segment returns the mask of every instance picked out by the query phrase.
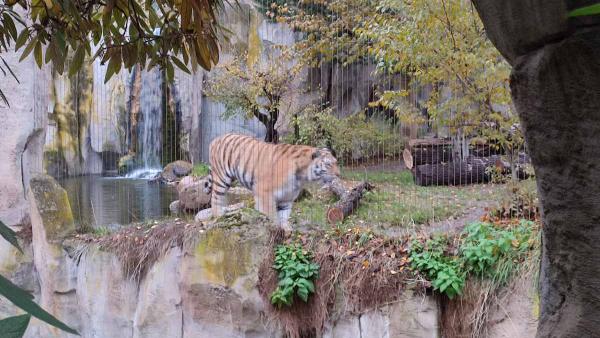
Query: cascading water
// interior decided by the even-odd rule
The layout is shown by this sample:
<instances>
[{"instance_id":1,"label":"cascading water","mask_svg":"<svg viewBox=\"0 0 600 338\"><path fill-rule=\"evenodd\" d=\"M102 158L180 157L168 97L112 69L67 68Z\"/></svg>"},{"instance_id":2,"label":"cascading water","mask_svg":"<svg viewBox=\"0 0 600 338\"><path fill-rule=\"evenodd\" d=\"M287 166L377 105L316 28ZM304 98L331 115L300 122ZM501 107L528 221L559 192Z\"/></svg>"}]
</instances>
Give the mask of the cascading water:
<instances>
[{"instance_id":1,"label":"cascading water","mask_svg":"<svg viewBox=\"0 0 600 338\"><path fill-rule=\"evenodd\" d=\"M163 76L160 70L155 69L149 72L142 71L141 76L141 88L139 100L140 103L139 120L137 124L137 136L138 161L141 162L141 167L127 174L126 178L152 178L162 171L161 162L162 128L162 114L164 109L163 84Z\"/></svg>"}]
</instances>

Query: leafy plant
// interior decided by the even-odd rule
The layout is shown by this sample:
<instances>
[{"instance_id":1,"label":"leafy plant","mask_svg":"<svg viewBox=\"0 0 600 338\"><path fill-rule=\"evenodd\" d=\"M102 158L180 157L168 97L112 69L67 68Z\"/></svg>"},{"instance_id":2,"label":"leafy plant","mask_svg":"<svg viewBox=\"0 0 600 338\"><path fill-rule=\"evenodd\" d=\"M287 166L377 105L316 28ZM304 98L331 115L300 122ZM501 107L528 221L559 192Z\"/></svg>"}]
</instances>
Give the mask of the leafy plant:
<instances>
[{"instance_id":1,"label":"leafy plant","mask_svg":"<svg viewBox=\"0 0 600 338\"><path fill-rule=\"evenodd\" d=\"M521 218L532 220L535 220L539 215L539 202L536 181L532 179L525 180L516 182L510 181L505 185L505 190L501 195L499 207L491 212L491 216L508 219Z\"/></svg>"},{"instance_id":2,"label":"leafy plant","mask_svg":"<svg viewBox=\"0 0 600 338\"><path fill-rule=\"evenodd\" d=\"M266 129L265 142L279 143L279 136L277 125L281 116L286 113L292 115L296 113L294 105L290 106L289 100L299 90L298 84L301 68L295 61L295 53L287 47L280 45L273 45L266 61L251 53L236 55L232 60L219 64L215 69L212 76L207 79L204 88L204 94L214 100L222 103L226 107L221 117L226 120L236 116L241 116L248 119L255 118L263 124Z\"/></svg>"},{"instance_id":3,"label":"leafy plant","mask_svg":"<svg viewBox=\"0 0 600 338\"><path fill-rule=\"evenodd\" d=\"M399 132L385 120L374 117L369 118L362 112L342 118L336 117L330 108L321 110L314 106L309 106L292 121L298 131L296 135L291 135L287 141L291 143L331 148L339 161L346 162L356 159L367 159L377 157L392 157L402 152L404 140Z\"/></svg>"},{"instance_id":4,"label":"leafy plant","mask_svg":"<svg viewBox=\"0 0 600 338\"><path fill-rule=\"evenodd\" d=\"M198 163L194 165L191 175L194 176L199 177L203 177L208 175L210 171L210 168L208 164L204 163Z\"/></svg>"},{"instance_id":5,"label":"leafy plant","mask_svg":"<svg viewBox=\"0 0 600 338\"><path fill-rule=\"evenodd\" d=\"M131 70L135 65L149 70L157 66L166 70L167 79L174 79L174 66L189 74L189 65L194 70L199 66L209 69L218 62L220 26L217 14L225 7L222 0L208 0L203 2L154 0L150 1L98 0L85 1L81 0L11 0L0 3L0 70L5 76L9 74L16 78L2 54L14 50L21 51L21 61L31 54L39 68L52 61L53 69L62 75L67 69L71 76L80 70L88 58L97 58L107 64L106 81L123 69ZM0 101L8 102L0 88ZM21 15L21 11L28 14Z\"/></svg>"},{"instance_id":6,"label":"leafy plant","mask_svg":"<svg viewBox=\"0 0 600 338\"><path fill-rule=\"evenodd\" d=\"M496 268L503 259L514 260L529 249L532 230L534 223L530 221L522 220L518 226L512 229L499 229L490 223L484 222L478 222L468 225L465 229L466 235L460 247L460 253L464 260L466 269L478 276L483 277L495 278L496 274Z\"/></svg>"},{"instance_id":7,"label":"leafy plant","mask_svg":"<svg viewBox=\"0 0 600 338\"><path fill-rule=\"evenodd\" d=\"M41 320L66 332L78 335L78 332L60 321L37 305L33 300L33 295L13 284L12 282L0 275L0 294L6 298L15 305L26 312L28 314L6 318L0 321L0 337L13 337L17 338L22 337L29 323L30 317L33 316ZM21 248L18 245L16 238L16 233L2 222L0 220L0 235L22 252Z\"/></svg>"},{"instance_id":8,"label":"leafy plant","mask_svg":"<svg viewBox=\"0 0 600 338\"><path fill-rule=\"evenodd\" d=\"M319 265L312 262L312 255L300 245L296 244L290 244L288 245L280 245L276 248L273 268L278 272L278 285L275 291L271 295L271 303L279 307L292 305L295 294L306 303L310 294L315 292L314 280L318 277Z\"/></svg>"},{"instance_id":9,"label":"leafy plant","mask_svg":"<svg viewBox=\"0 0 600 338\"><path fill-rule=\"evenodd\" d=\"M600 14L600 2L595 4L579 8L574 10L569 13L569 16L572 17L583 16L596 15Z\"/></svg>"},{"instance_id":10,"label":"leafy plant","mask_svg":"<svg viewBox=\"0 0 600 338\"><path fill-rule=\"evenodd\" d=\"M448 241L446 237L439 236L426 241L424 245L417 241L413 241L411 248L410 257L411 267L416 270L423 272L427 278L431 280L433 289L445 294L451 299L460 294L464 285L466 276L465 272L461 268L461 264L459 258L455 256L448 256L445 252L448 246Z\"/></svg>"},{"instance_id":11,"label":"leafy plant","mask_svg":"<svg viewBox=\"0 0 600 338\"><path fill-rule=\"evenodd\" d=\"M446 295L451 299L457 295L461 294L466 278L470 275L494 280L499 286L508 281L514 271L518 268L518 264L528 251L532 244L532 236L535 223L531 221L522 220L518 225L510 228L500 228L493 224L485 222L478 222L468 225L460 236L459 245L453 250L446 236L438 236L427 240L423 243L417 240L413 241L410 252L410 260L412 268L421 272L430 280L434 289Z\"/></svg>"}]
</instances>

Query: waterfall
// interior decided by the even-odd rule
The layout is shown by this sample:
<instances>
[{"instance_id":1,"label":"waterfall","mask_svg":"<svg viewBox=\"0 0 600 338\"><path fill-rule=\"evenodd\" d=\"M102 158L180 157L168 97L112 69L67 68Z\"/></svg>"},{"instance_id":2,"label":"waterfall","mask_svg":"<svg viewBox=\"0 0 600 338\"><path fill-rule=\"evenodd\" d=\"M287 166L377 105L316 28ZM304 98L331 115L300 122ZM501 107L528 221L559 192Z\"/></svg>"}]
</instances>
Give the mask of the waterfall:
<instances>
[{"instance_id":1,"label":"waterfall","mask_svg":"<svg viewBox=\"0 0 600 338\"><path fill-rule=\"evenodd\" d=\"M161 169L162 125L164 107L163 80L163 75L159 69L154 69L150 71L142 71L141 76L141 88L139 98L139 119L137 123L137 143L138 155L137 159L140 164L140 169L133 171L126 176L129 178L150 178L155 176Z\"/></svg>"}]
</instances>

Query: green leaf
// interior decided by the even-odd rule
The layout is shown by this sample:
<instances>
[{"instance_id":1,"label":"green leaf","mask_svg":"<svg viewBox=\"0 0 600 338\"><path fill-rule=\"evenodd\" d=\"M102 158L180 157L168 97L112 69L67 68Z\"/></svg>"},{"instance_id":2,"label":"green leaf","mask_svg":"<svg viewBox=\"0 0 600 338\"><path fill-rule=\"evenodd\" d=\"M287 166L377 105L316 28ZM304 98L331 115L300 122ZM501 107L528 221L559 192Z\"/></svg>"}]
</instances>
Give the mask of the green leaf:
<instances>
[{"instance_id":1,"label":"green leaf","mask_svg":"<svg viewBox=\"0 0 600 338\"><path fill-rule=\"evenodd\" d=\"M77 331L66 325L44 310L37 304L33 300L33 296L15 285L7 279L0 275L0 294L6 298L15 305L33 316L43 321L64 331L77 335L79 335Z\"/></svg>"},{"instance_id":2,"label":"green leaf","mask_svg":"<svg viewBox=\"0 0 600 338\"><path fill-rule=\"evenodd\" d=\"M28 326L31 316L27 314L24 315L21 315L7 318L0 320L0 337L5 338L22 338Z\"/></svg>"},{"instance_id":3,"label":"green leaf","mask_svg":"<svg viewBox=\"0 0 600 338\"><path fill-rule=\"evenodd\" d=\"M298 288L297 295L305 302L309 301L308 300L308 294L309 294L307 289L303 288Z\"/></svg>"},{"instance_id":4,"label":"green leaf","mask_svg":"<svg viewBox=\"0 0 600 338\"><path fill-rule=\"evenodd\" d=\"M1 221L0 222L0 235L12 245L18 249L22 254L24 252L23 251L19 244L17 239L16 234L12 229L7 226Z\"/></svg>"},{"instance_id":5,"label":"green leaf","mask_svg":"<svg viewBox=\"0 0 600 338\"><path fill-rule=\"evenodd\" d=\"M85 58L85 47L82 43L78 48L69 67L69 76L72 76L76 74L81 67Z\"/></svg>"},{"instance_id":6,"label":"green leaf","mask_svg":"<svg viewBox=\"0 0 600 338\"><path fill-rule=\"evenodd\" d=\"M4 13L3 14L3 22L4 26L15 40L18 38L17 30L13 20L6 12Z\"/></svg>"},{"instance_id":7,"label":"green leaf","mask_svg":"<svg viewBox=\"0 0 600 338\"><path fill-rule=\"evenodd\" d=\"M187 67L183 62L176 57L175 56L171 56L171 58L174 64L183 71L187 73L187 74L191 74L190 70Z\"/></svg>"},{"instance_id":8,"label":"green leaf","mask_svg":"<svg viewBox=\"0 0 600 338\"><path fill-rule=\"evenodd\" d=\"M20 49L27 41L30 35L28 29L23 29L16 40L15 49L16 50Z\"/></svg>"},{"instance_id":9,"label":"green leaf","mask_svg":"<svg viewBox=\"0 0 600 338\"><path fill-rule=\"evenodd\" d=\"M114 53L116 54L112 55L108 64L107 71L105 76L104 83L107 83L113 75L119 71L120 69L121 64L121 60L120 53Z\"/></svg>"},{"instance_id":10,"label":"green leaf","mask_svg":"<svg viewBox=\"0 0 600 338\"><path fill-rule=\"evenodd\" d=\"M592 15L596 15L600 14L600 3L596 3L596 4L584 7L579 8L574 10L569 13L569 17L586 16Z\"/></svg>"},{"instance_id":11,"label":"green leaf","mask_svg":"<svg viewBox=\"0 0 600 338\"><path fill-rule=\"evenodd\" d=\"M39 68L41 68L43 64L42 51L42 45L40 41L38 40L34 48L34 57L37 64Z\"/></svg>"},{"instance_id":12,"label":"green leaf","mask_svg":"<svg viewBox=\"0 0 600 338\"><path fill-rule=\"evenodd\" d=\"M32 39L26 47L24 51L19 60L19 62L23 61L23 60L29 56L29 55L33 50L36 45L37 39Z\"/></svg>"}]
</instances>

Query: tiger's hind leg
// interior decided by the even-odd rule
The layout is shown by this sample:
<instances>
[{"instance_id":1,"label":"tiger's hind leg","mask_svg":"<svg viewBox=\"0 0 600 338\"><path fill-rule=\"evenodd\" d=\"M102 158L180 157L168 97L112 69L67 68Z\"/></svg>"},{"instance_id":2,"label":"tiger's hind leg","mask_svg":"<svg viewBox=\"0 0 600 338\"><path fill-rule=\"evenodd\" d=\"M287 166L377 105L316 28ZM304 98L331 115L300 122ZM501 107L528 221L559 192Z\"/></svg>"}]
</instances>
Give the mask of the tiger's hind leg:
<instances>
[{"instance_id":1,"label":"tiger's hind leg","mask_svg":"<svg viewBox=\"0 0 600 338\"><path fill-rule=\"evenodd\" d=\"M224 214L225 208L228 204L227 198L226 194L231 186L232 180L227 177L223 177L211 171L212 190L211 197L211 206L212 214L215 218Z\"/></svg>"}]
</instances>

